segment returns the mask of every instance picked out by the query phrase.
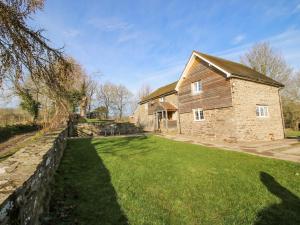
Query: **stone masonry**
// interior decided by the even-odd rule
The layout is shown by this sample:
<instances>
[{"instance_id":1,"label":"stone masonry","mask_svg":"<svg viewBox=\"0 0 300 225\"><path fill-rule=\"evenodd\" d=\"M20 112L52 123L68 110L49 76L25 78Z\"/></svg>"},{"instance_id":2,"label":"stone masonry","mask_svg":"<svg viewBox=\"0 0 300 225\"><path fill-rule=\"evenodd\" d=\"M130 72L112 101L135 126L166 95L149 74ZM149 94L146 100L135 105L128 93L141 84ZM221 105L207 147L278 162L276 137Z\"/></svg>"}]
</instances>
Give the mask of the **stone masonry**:
<instances>
[{"instance_id":1,"label":"stone masonry","mask_svg":"<svg viewBox=\"0 0 300 225\"><path fill-rule=\"evenodd\" d=\"M277 87L256 83L239 79L231 79L232 92L232 96L234 111L234 117L236 125L236 136L238 140L250 141L255 140L276 140L284 138L284 131L281 107L280 98L279 92ZM264 118L260 118L256 116L256 105L267 105L269 112L269 116Z\"/></svg>"},{"instance_id":2,"label":"stone masonry","mask_svg":"<svg viewBox=\"0 0 300 225\"><path fill-rule=\"evenodd\" d=\"M43 136L38 138L32 144L25 147L4 161L0 162L0 225L7 225L17 224L24 225L37 225L42 224L41 217L47 213L50 194L49 185L59 164L66 145L66 139L68 135L68 129L64 129L49 133Z\"/></svg>"},{"instance_id":3,"label":"stone masonry","mask_svg":"<svg viewBox=\"0 0 300 225\"><path fill-rule=\"evenodd\" d=\"M208 110L204 110L204 121L194 121L194 117L192 112L180 114L181 126L181 130L182 134L186 135L190 135L199 137L205 140L221 140L230 142L232 141L236 141L236 136L235 123L234 112L233 107L229 107L225 108L216 109Z\"/></svg>"}]
</instances>

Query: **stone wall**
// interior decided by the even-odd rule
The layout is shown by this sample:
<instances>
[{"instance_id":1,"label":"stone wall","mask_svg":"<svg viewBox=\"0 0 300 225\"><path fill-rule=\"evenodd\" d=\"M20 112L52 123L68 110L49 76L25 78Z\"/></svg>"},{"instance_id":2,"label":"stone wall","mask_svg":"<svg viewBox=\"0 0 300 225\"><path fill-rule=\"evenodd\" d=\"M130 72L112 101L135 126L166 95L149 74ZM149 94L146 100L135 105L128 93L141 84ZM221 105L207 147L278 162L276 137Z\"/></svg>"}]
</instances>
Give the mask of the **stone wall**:
<instances>
[{"instance_id":1,"label":"stone wall","mask_svg":"<svg viewBox=\"0 0 300 225\"><path fill-rule=\"evenodd\" d=\"M120 135L135 134L143 132L143 129L134 125L133 123L122 123L110 122L108 123L79 123L75 125L75 136L82 136L80 137L87 136L101 136Z\"/></svg>"},{"instance_id":2,"label":"stone wall","mask_svg":"<svg viewBox=\"0 0 300 225\"><path fill-rule=\"evenodd\" d=\"M232 141L236 141L235 119L233 118L234 112L233 107L229 107L225 108L216 109L208 110L204 110L204 121L194 121L194 117L192 112L180 114L181 126L181 130L182 134L195 136L199 137L204 140L213 140Z\"/></svg>"},{"instance_id":3,"label":"stone wall","mask_svg":"<svg viewBox=\"0 0 300 225\"><path fill-rule=\"evenodd\" d=\"M70 130L64 129L44 135L38 138L31 144L21 149L16 153L4 161L0 162L0 225L14 225L12 224L29 225L35 225L44 224L41 220L44 214L47 214L49 200L50 194L49 185L57 168L58 167L66 145L66 139Z\"/></svg>"},{"instance_id":4,"label":"stone wall","mask_svg":"<svg viewBox=\"0 0 300 225\"><path fill-rule=\"evenodd\" d=\"M144 131L154 131L154 116L148 114L148 102L140 105L139 104L135 114L135 121L137 126L139 126L143 127Z\"/></svg>"},{"instance_id":5,"label":"stone wall","mask_svg":"<svg viewBox=\"0 0 300 225\"><path fill-rule=\"evenodd\" d=\"M280 99L277 87L256 83L239 79L231 79L232 86L232 90L234 113L234 117L236 121L236 132L238 140L248 141L267 140L272 140L283 139L284 137L283 123L281 111ZM256 105L267 105L269 112L269 117L256 117Z\"/></svg>"}]
</instances>

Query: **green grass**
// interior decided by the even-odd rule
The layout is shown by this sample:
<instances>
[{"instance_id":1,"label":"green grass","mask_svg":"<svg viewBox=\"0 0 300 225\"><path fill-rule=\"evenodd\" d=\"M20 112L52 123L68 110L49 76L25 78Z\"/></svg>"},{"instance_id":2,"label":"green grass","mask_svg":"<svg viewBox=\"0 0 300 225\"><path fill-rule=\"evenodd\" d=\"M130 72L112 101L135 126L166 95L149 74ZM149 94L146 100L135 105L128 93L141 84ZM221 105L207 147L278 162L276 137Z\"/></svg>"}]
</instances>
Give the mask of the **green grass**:
<instances>
[{"instance_id":1,"label":"green grass","mask_svg":"<svg viewBox=\"0 0 300 225\"><path fill-rule=\"evenodd\" d=\"M220 150L181 142L177 142L153 136L147 137L86 139L78 139L70 140L61 164L55 177L54 191L51 203L51 210L52 224L71 224L94 225L98 224L165 225L169 224L176 225L235 225L239 224L244 225L250 224L261 225L269 224L284 225L300 225L300 219L300 185L300 164L258 157L241 153Z\"/></svg>"},{"instance_id":2,"label":"green grass","mask_svg":"<svg viewBox=\"0 0 300 225\"><path fill-rule=\"evenodd\" d=\"M90 123L110 123L114 120L104 120L95 118L91 119L88 118L84 118L85 122Z\"/></svg>"},{"instance_id":3,"label":"green grass","mask_svg":"<svg viewBox=\"0 0 300 225\"><path fill-rule=\"evenodd\" d=\"M0 143L1 143L16 135L21 134L22 134L35 131L39 129L39 126L30 124L17 124L15 125L9 125L4 127L0 127Z\"/></svg>"},{"instance_id":4,"label":"green grass","mask_svg":"<svg viewBox=\"0 0 300 225\"><path fill-rule=\"evenodd\" d=\"M300 137L300 131L290 130L292 129L288 129L284 132L286 133L286 137Z\"/></svg>"}]
</instances>

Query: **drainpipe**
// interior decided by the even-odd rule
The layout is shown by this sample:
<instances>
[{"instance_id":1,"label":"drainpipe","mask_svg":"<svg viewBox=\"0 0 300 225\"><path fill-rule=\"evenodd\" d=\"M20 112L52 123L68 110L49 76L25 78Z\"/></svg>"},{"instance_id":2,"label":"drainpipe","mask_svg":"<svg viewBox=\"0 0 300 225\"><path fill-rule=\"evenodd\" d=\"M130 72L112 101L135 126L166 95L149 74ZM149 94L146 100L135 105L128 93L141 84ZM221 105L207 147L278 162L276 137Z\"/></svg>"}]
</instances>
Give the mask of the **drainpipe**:
<instances>
[{"instance_id":1,"label":"drainpipe","mask_svg":"<svg viewBox=\"0 0 300 225\"><path fill-rule=\"evenodd\" d=\"M165 110L165 119L166 129L168 133L168 125L167 114L167 110Z\"/></svg>"},{"instance_id":2,"label":"drainpipe","mask_svg":"<svg viewBox=\"0 0 300 225\"><path fill-rule=\"evenodd\" d=\"M179 134L182 134L181 129L180 113L179 110L179 101L178 92L176 93L177 103L177 129Z\"/></svg>"},{"instance_id":3,"label":"drainpipe","mask_svg":"<svg viewBox=\"0 0 300 225\"><path fill-rule=\"evenodd\" d=\"M285 131L285 124L284 119L282 106L282 102L281 98L280 91L281 88L278 88L279 103L280 104L281 116L282 123L283 131L284 138L286 138Z\"/></svg>"}]
</instances>

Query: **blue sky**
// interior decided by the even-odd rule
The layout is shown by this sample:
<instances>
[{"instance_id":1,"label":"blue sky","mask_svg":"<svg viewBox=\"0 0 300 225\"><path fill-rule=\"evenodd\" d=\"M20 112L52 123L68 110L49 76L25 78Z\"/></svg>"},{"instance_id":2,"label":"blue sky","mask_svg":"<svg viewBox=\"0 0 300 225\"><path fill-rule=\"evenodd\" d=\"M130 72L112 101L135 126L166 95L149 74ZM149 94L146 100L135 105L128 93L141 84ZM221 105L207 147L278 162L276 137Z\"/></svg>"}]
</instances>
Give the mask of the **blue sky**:
<instances>
[{"instance_id":1,"label":"blue sky","mask_svg":"<svg viewBox=\"0 0 300 225\"><path fill-rule=\"evenodd\" d=\"M133 1L121 0L117 1L105 0L46 0L45 8L33 16L32 26L46 29L44 34L51 40L53 47L65 47L65 52L71 55L81 63L89 74L102 81L108 80L112 82L124 84L134 92L144 83L148 83L154 88L178 79L192 51L196 50L238 61L240 56L255 43L261 41L269 41L273 46L281 51L287 60L293 67L300 69L300 0L278 1L274 0L246 1L222 0L214 1L167 1L149 0Z\"/></svg>"}]
</instances>

